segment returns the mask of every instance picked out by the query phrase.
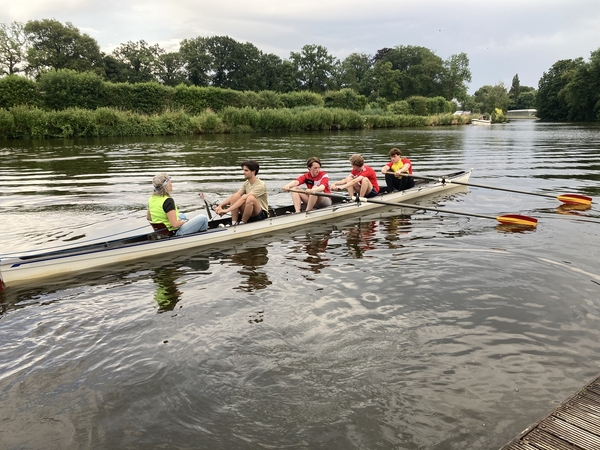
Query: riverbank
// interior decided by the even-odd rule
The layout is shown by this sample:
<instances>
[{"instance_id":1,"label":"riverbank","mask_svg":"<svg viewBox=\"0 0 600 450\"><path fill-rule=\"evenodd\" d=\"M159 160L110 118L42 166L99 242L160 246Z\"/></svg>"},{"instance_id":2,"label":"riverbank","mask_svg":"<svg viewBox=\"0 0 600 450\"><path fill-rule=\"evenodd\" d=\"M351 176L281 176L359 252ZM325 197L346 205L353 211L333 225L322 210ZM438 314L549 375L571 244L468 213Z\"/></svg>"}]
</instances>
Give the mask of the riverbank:
<instances>
[{"instance_id":1,"label":"riverbank","mask_svg":"<svg viewBox=\"0 0 600 450\"><path fill-rule=\"evenodd\" d=\"M208 109L199 114L190 114L182 110L149 115L111 108L86 109L74 108L58 111L49 111L29 106L18 106L7 109L0 109L0 139L104 137L182 135L268 132L282 132L371 129L413 127L461 125L470 123L471 116L455 116L449 113L426 116L414 115L400 115L389 113L365 113L341 108L307 107L268 109L258 109L250 107L240 108L228 107L217 113Z\"/></svg>"}]
</instances>

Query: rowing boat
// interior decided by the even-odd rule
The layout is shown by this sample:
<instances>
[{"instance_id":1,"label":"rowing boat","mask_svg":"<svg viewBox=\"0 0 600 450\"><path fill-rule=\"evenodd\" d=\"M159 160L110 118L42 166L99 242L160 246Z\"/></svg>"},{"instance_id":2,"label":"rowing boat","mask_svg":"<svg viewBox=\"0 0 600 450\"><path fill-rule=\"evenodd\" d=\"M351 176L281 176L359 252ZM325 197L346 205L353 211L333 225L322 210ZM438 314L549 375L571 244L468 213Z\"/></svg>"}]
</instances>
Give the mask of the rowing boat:
<instances>
[{"instance_id":1,"label":"rowing boat","mask_svg":"<svg viewBox=\"0 0 600 450\"><path fill-rule=\"evenodd\" d=\"M172 254L188 249L205 248L237 240L251 238L273 232L352 215L364 214L376 208L382 208L382 204L350 201L335 204L325 208L293 214L293 205L271 209L269 218L258 222L236 225L231 225L231 218L225 217L209 221L209 230L201 233L169 237L155 231L125 238L35 253L28 253L18 256L0 256L0 289L11 286L38 282L44 279L59 276L67 276L108 266L152 257L158 255ZM472 171L461 171L444 177L446 182L433 181L420 183L408 190L380 195L387 203L412 203L425 196L456 188L449 180L467 183Z\"/></svg>"}]
</instances>

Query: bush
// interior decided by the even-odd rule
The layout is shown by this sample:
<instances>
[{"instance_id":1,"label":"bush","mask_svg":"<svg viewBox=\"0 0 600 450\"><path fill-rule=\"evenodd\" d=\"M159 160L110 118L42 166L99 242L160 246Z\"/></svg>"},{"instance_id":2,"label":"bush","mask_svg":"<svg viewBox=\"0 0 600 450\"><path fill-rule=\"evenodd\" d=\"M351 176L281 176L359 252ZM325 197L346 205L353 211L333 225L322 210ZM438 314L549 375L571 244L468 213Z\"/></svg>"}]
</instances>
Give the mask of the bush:
<instances>
[{"instance_id":1,"label":"bush","mask_svg":"<svg viewBox=\"0 0 600 450\"><path fill-rule=\"evenodd\" d=\"M7 109L11 107L24 105L31 106L40 106L39 94L37 84L33 81L21 76L15 75L8 75L0 79L0 108L4 108Z\"/></svg>"},{"instance_id":2,"label":"bush","mask_svg":"<svg viewBox=\"0 0 600 450\"><path fill-rule=\"evenodd\" d=\"M410 96L407 100L410 106L412 113L416 115L425 116L428 114L427 102L427 98L422 96Z\"/></svg>"},{"instance_id":3,"label":"bush","mask_svg":"<svg viewBox=\"0 0 600 450\"><path fill-rule=\"evenodd\" d=\"M42 73L38 82L38 88L43 104L47 110L63 110L69 108L95 109L102 105L105 91L105 84L100 76L92 72L85 72L81 73L68 69L62 69L55 71L50 71Z\"/></svg>"},{"instance_id":4,"label":"bush","mask_svg":"<svg viewBox=\"0 0 600 450\"><path fill-rule=\"evenodd\" d=\"M288 93L280 94L280 98L283 106L291 109L296 107L309 106L324 107L324 101L322 96L318 94L310 92L304 91L302 92L292 92Z\"/></svg>"},{"instance_id":5,"label":"bush","mask_svg":"<svg viewBox=\"0 0 600 450\"><path fill-rule=\"evenodd\" d=\"M323 94L324 106L330 108L340 108L358 111L365 109L368 101L367 97L364 96L357 93L354 90L347 88L336 91L328 91Z\"/></svg>"},{"instance_id":6,"label":"bush","mask_svg":"<svg viewBox=\"0 0 600 450\"><path fill-rule=\"evenodd\" d=\"M282 108L284 105L278 93L271 91L260 91L258 94L258 103L257 108L261 109L265 109L269 108L274 109Z\"/></svg>"},{"instance_id":7,"label":"bush","mask_svg":"<svg viewBox=\"0 0 600 450\"><path fill-rule=\"evenodd\" d=\"M47 134L48 113L38 108L25 106L15 106L8 111L13 115L14 125L14 133L12 137L29 138L44 138Z\"/></svg>"},{"instance_id":8,"label":"bush","mask_svg":"<svg viewBox=\"0 0 600 450\"><path fill-rule=\"evenodd\" d=\"M398 115L408 115L412 113L409 103L405 100L400 100L402 101L397 101L392 103L388 106L388 110L392 113Z\"/></svg>"},{"instance_id":9,"label":"bush","mask_svg":"<svg viewBox=\"0 0 600 450\"><path fill-rule=\"evenodd\" d=\"M3 139L14 137L14 119L12 114L8 111L4 109L0 109L0 138L5 138Z\"/></svg>"},{"instance_id":10,"label":"bush","mask_svg":"<svg viewBox=\"0 0 600 450\"><path fill-rule=\"evenodd\" d=\"M132 84L126 83L106 83L106 99L103 106L136 112L144 114L159 114L165 112L173 105L174 89L154 82Z\"/></svg>"},{"instance_id":11,"label":"bush","mask_svg":"<svg viewBox=\"0 0 600 450\"><path fill-rule=\"evenodd\" d=\"M241 107L248 106L245 93L228 89L224 89L213 87L201 87L180 85L175 88L174 97L174 108L181 108L191 114L199 114L208 109L216 112L220 111L229 106L241 108Z\"/></svg>"},{"instance_id":12,"label":"bush","mask_svg":"<svg viewBox=\"0 0 600 450\"><path fill-rule=\"evenodd\" d=\"M50 137L72 138L75 137L90 137L97 136L97 130L94 112L90 110L70 108L62 111L55 111L47 114L47 127L46 134Z\"/></svg>"}]
</instances>

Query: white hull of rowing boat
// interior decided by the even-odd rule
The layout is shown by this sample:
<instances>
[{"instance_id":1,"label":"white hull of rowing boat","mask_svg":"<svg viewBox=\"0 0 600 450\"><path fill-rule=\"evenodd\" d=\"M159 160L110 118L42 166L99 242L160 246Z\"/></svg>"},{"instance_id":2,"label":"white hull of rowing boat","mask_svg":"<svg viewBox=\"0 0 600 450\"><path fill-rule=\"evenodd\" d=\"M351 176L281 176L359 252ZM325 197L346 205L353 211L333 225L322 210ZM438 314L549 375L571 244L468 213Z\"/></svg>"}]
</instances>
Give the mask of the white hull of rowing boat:
<instances>
[{"instance_id":1,"label":"white hull of rowing boat","mask_svg":"<svg viewBox=\"0 0 600 450\"><path fill-rule=\"evenodd\" d=\"M46 253L39 256L31 255L16 257L0 258L0 282L7 286L30 283L51 277L71 275L80 272L90 271L98 268L166 254L173 254L187 249L207 247L225 242L252 237L308 224L356 214L363 214L383 206L373 203L341 203L334 206L302 213L269 218L259 222L224 228L217 228L204 233L187 235L168 239L149 240L120 247L105 247L83 252L77 252L77 247L73 247L74 252ZM383 199L387 202L409 203L413 200L457 187L451 183L442 184L437 182L418 186L409 190L385 195ZM467 182L472 171L467 171L454 178L448 178L456 181Z\"/></svg>"},{"instance_id":2,"label":"white hull of rowing boat","mask_svg":"<svg viewBox=\"0 0 600 450\"><path fill-rule=\"evenodd\" d=\"M471 120L471 124L476 125L491 125L491 120L473 119Z\"/></svg>"}]
</instances>

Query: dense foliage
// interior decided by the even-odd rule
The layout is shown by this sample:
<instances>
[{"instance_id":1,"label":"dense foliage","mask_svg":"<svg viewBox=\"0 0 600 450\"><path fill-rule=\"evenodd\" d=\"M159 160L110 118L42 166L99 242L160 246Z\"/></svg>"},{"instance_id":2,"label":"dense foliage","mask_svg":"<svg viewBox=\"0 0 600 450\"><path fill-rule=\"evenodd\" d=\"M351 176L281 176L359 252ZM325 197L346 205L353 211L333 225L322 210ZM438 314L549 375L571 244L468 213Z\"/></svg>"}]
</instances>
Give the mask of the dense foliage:
<instances>
[{"instance_id":1,"label":"dense foliage","mask_svg":"<svg viewBox=\"0 0 600 450\"><path fill-rule=\"evenodd\" d=\"M181 84L175 87L166 86L155 81L135 83L115 83L104 81L102 77L92 72L79 72L69 69L43 72L37 82L18 75L11 75L0 78L0 108L7 108L20 105L36 106L48 110L64 110L70 108L94 109L106 107L146 114L161 114L167 111L183 110L191 114L199 114L208 109L219 112L228 107L244 108L249 107L257 109L278 108L314 107L340 108L356 111L362 111L369 105L368 98L348 88L334 91L327 91L322 94L306 91L279 93L272 91L263 91L259 92L217 88L212 86L202 87ZM441 97L427 98L420 96L413 96L406 100L405 114L428 115L453 112L456 108L456 104Z\"/></svg>"},{"instance_id":2,"label":"dense foliage","mask_svg":"<svg viewBox=\"0 0 600 450\"><path fill-rule=\"evenodd\" d=\"M349 109L314 107L306 107L271 109L241 108L227 107L218 113L206 110L198 114L190 114L182 110L148 115L104 107L93 110L77 108L70 108L58 111L48 111L36 107L16 106L8 109L0 109L0 138L53 138L135 136L257 132L338 130L416 126L449 125L464 124L469 122L470 118L466 116L458 116L448 113L431 116L399 115L368 109L360 113Z\"/></svg>"},{"instance_id":3,"label":"dense foliage","mask_svg":"<svg viewBox=\"0 0 600 450\"><path fill-rule=\"evenodd\" d=\"M400 46L378 50L374 56L354 53L341 61L319 45L305 45L297 52L291 51L288 60L273 54L265 53L252 44L239 42L228 36L198 37L181 40L178 52L167 52L158 45L151 45L143 40L121 44L110 54L101 53L97 42L68 22L63 24L52 18L21 23L0 24L0 72L7 75L22 73L38 80L45 72L66 69L97 74L105 81L116 83L144 83L153 82L172 87L184 84L192 86L221 88L239 91L310 92L322 94L328 92L349 89L367 98L369 102L384 100L388 103L406 99L413 96L442 97L448 100L457 99L462 102L467 98L466 84L471 80L468 57L464 53L452 55L445 61L428 48L412 46Z\"/></svg>"},{"instance_id":4,"label":"dense foliage","mask_svg":"<svg viewBox=\"0 0 600 450\"><path fill-rule=\"evenodd\" d=\"M590 62L586 62L581 58L570 60L561 60L555 63L540 79L537 99L538 117L545 120L564 121L600 121L600 48L591 53Z\"/></svg>"}]
</instances>

